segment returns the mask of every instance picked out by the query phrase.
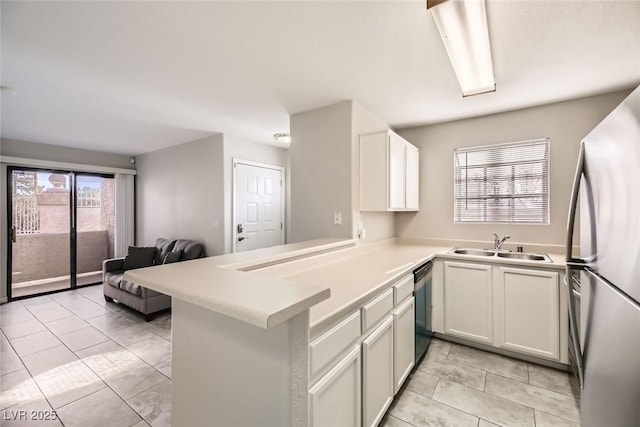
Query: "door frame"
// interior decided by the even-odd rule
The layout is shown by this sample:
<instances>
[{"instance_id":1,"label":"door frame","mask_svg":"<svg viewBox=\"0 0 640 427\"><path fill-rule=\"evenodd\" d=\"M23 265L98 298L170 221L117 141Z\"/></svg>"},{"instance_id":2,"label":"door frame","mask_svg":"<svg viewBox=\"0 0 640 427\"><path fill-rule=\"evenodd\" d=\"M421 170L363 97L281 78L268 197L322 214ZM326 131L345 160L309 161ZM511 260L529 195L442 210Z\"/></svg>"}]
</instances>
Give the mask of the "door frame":
<instances>
[{"instance_id":1,"label":"door frame","mask_svg":"<svg viewBox=\"0 0 640 427\"><path fill-rule=\"evenodd\" d=\"M68 170L44 166L29 166L7 165L6 195L7 223L6 282L6 292L7 302L45 295L52 294L94 285L100 283L98 282L77 286L77 180L78 176L95 176L115 179L115 174L100 172L84 172L80 170ZM69 287L17 297L12 296L13 245L12 237L13 219L13 172L17 170L65 174L70 176L69 183L69 207L70 211L69 226L70 261L69 270Z\"/></svg>"},{"instance_id":2,"label":"door frame","mask_svg":"<svg viewBox=\"0 0 640 427\"><path fill-rule=\"evenodd\" d=\"M286 217L285 213L286 177L286 167L245 160L237 158L232 158L232 189L231 212L232 246L231 244L232 253L237 252L237 232L235 224L235 219L236 209L235 205L236 201L236 184L237 180L236 173L236 166L239 164L267 169L276 170L280 172L281 186L281 238L284 245L285 239Z\"/></svg>"}]
</instances>

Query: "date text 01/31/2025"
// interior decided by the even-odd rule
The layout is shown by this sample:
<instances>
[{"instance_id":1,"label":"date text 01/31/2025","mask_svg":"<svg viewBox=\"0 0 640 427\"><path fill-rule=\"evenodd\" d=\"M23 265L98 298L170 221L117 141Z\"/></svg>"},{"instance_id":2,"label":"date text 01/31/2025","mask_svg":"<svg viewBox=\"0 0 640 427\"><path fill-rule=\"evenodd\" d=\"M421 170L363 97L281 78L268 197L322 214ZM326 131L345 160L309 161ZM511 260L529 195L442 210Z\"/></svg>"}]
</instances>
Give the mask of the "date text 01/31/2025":
<instances>
[{"instance_id":1,"label":"date text 01/31/2025","mask_svg":"<svg viewBox=\"0 0 640 427\"><path fill-rule=\"evenodd\" d=\"M55 410L17 410L7 409L3 411L3 420L22 421L43 421L54 420L59 419Z\"/></svg>"}]
</instances>

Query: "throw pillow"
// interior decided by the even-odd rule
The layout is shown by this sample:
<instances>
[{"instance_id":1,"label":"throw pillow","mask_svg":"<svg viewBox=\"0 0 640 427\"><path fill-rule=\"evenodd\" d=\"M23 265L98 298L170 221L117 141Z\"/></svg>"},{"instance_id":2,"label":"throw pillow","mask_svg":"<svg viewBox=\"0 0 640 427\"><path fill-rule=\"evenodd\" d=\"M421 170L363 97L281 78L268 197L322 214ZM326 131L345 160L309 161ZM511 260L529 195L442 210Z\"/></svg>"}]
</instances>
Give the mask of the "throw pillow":
<instances>
[{"instance_id":1,"label":"throw pillow","mask_svg":"<svg viewBox=\"0 0 640 427\"><path fill-rule=\"evenodd\" d=\"M176 251L170 252L166 255L164 259L163 264L167 264L174 263L180 261L183 252L181 249L180 251Z\"/></svg>"},{"instance_id":2,"label":"throw pillow","mask_svg":"<svg viewBox=\"0 0 640 427\"><path fill-rule=\"evenodd\" d=\"M123 265L123 270L130 270L132 269L148 267L153 265L156 252L156 247L137 247L129 246L127 255L124 260Z\"/></svg>"}]
</instances>

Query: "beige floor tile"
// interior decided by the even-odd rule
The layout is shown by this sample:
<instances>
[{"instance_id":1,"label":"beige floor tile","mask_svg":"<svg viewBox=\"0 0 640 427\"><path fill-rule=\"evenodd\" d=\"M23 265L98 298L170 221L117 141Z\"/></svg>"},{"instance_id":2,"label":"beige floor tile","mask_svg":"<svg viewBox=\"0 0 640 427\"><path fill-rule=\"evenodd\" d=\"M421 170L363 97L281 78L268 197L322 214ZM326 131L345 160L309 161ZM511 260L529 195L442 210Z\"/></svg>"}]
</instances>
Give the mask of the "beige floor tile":
<instances>
[{"instance_id":1,"label":"beige floor tile","mask_svg":"<svg viewBox=\"0 0 640 427\"><path fill-rule=\"evenodd\" d=\"M87 319L87 321L95 328L103 332L109 330L117 328L131 326L135 324L134 322L129 319L114 313L109 312L99 316Z\"/></svg>"},{"instance_id":2,"label":"beige floor tile","mask_svg":"<svg viewBox=\"0 0 640 427\"><path fill-rule=\"evenodd\" d=\"M498 427L498 425L487 421L482 419L480 419L478 426L479 427Z\"/></svg>"},{"instance_id":3,"label":"beige floor tile","mask_svg":"<svg viewBox=\"0 0 640 427\"><path fill-rule=\"evenodd\" d=\"M149 425L146 421L142 420L141 421L132 426L133 427L149 427Z\"/></svg>"},{"instance_id":4,"label":"beige floor tile","mask_svg":"<svg viewBox=\"0 0 640 427\"><path fill-rule=\"evenodd\" d=\"M488 374L487 379L486 392L503 398L571 421L579 422L579 404L577 400L562 394L538 387L492 374Z\"/></svg>"},{"instance_id":5,"label":"beige floor tile","mask_svg":"<svg viewBox=\"0 0 640 427\"><path fill-rule=\"evenodd\" d=\"M43 398L42 394L26 369L22 369L17 371L0 376L0 411L16 405L24 405L38 400Z\"/></svg>"},{"instance_id":6,"label":"beige floor tile","mask_svg":"<svg viewBox=\"0 0 640 427\"><path fill-rule=\"evenodd\" d=\"M443 380L440 380L434 394L433 399L468 413L502 426L514 427L521 426L534 426L534 414L532 409L496 396L492 395L455 383Z\"/></svg>"},{"instance_id":7,"label":"beige floor tile","mask_svg":"<svg viewBox=\"0 0 640 427\"><path fill-rule=\"evenodd\" d=\"M84 427L88 426L97 427L132 426L138 422L141 418L127 404L110 389L106 388L76 401L59 409L57 412L65 427ZM96 414L102 414L97 417Z\"/></svg>"},{"instance_id":8,"label":"beige floor tile","mask_svg":"<svg viewBox=\"0 0 640 427\"><path fill-rule=\"evenodd\" d=\"M73 313L67 309L61 306L56 303L60 308L54 308L49 310L38 312L33 313L36 318L42 322L45 323L67 317L73 316Z\"/></svg>"},{"instance_id":9,"label":"beige floor tile","mask_svg":"<svg viewBox=\"0 0 640 427\"><path fill-rule=\"evenodd\" d=\"M61 308L63 307L50 297L43 296L29 299L23 301L23 305L32 313L35 314Z\"/></svg>"},{"instance_id":10,"label":"beige floor tile","mask_svg":"<svg viewBox=\"0 0 640 427\"><path fill-rule=\"evenodd\" d=\"M571 383L571 378L568 372L561 371L543 366L533 364L529 364L529 383L536 386L567 395L567 396L579 398L579 396L574 396L574 390Z\"/></svg>"},{"instance_id":11,"label":"beige floor tile","mask_svg":"<svg viewBox=\"0 0 640 427\"><path fill-rule=\"evenodd\" d=\"M410 374L405 383L405 388L414 392L422 395L426 397L431 398L434 391L436 387L438 381L438 377L423 371L416 369Z\"/></svg>"},{"instance_id":12,"label":"beige floor tile","mask_svg":"<svg viewBox=\"0 0 640 427\"><path fill-rule=\"evenodd\" d=\"M24 363L34 377L36 382L54 409L58 408L105 387L105 383L83 363L65 345L60 345L53 348L29 355L23 358Z\"/></svg>"},{"instance_id":13,"label":"beige floor tile","mask_svg":"<svg viewBox=\"0 0 640 427\"><path fill-rule=\"evenodd\" d=\"M476 427L478 423L478 418L468 414L405 389L402 393L397 396L389 411L391 415L411 424L415 426L435 426L442 427L446 426L459 427L467 426L472 427Z\"/></svg>"},{"instance_id":14,"label":"beige floor tile","mask_svg":"<svg viewBox=\"0 0 640 427\"><path fill-rule=\"evenodd\" d=\"M157 336L132 344L126 347L130 351L149 364L154 366L171 357L171 343L164 339Z\"/></svg>"},{"instance_id":15,"label":"beige floor tile","mask_svg":"<svg viewBox=\"0 0 640 427\"><path fill-rule=\"evenodd\" d=\"M421 363L417 370L421 372L429 373L442 379L444 379L474 388L480 390L484 390L486 372L458 362L438 356L427 355Z\"/></svg>"},{"instance_id":16,"label":"beige floor tile","mask_svg":"<svg viewBox=\"0 0 640 427\"><path fill-rule=\"evenodd\" d=\"M141 416L150 424L154 427L171 427L171 419L172 389L171 382L167 380L127 400L127 403Z\"/></svg>"},{"instance_id":17,"label":"beige floor tile","mask_svg":"<svg viewBox=\"0 0 640 427\"><path fill-rule=\"evenodd\" d=\"M10 310L6 309L1 313L0 318L0 327L2 327L16 323L22 322L30 320L34 320L35 318L27 309L22 306L15 306L21 308L12 309ZM6 304L4 305L9 305L14 303Z\"/></svg>"},{"instance_id":18,"label":"beige floor tile","mask_svg":"<svg viewBox=\"0 0 640 427\"><path fill-rule=\"evenodd\" d=\"M8 339L12 339L21 337L44 331L47 329L45 327L41 322L34 318L30 320L22 321L23 322L12 323L1 327L2 331Z\"/></svg>"},{"instance_id":19,"label":"beige floor tile","mask_svg":"<svg viewBox=\"0 0 640 427\"><path fill-rule=\"evenodd\" d=\"M137 323L136 325L121 327L104 331L105 334L119 344L125 347L138 342L148 339L152 339L158 336Z\"/></svg>"},{"instance_id":20,"label":"beige floor tile","mask_svg":"<svg viewBox=\"0 0 640 427\"><path fill-rule=\"evenodd\" d=\"M24 356L22 360L26 367L33 376L35 376L55 368L78 361L78 357L63 344L60 344L56 346L39 352Z\"/></svg>"},{"instance_id":21,"label":"beige floor tile","mask_svg":"<svg viewBox=\"0 0 640 427\"><path fill-rule=\"evenodd\" d=\"M0 352L0 375L4 375L13 372L17 371L24 368L24 366L17 354L11 349L7 349L6 351Z\"/></svg>"},{"instance_id":22,"label":"beige floor tile","mask_svg":"<svg viewBox=\"0 0 640 427\"><path fill-rule=\"evenodd\" d=\"M89 327L89 324L75 315L52 321L46 323L46 327L53 333L58 336Z\"/></svg>"},{"instance_id":23,"label":"beige floor tile","mask_svg":"<svg viewBox=\"0 0 640 427\"><path fill-rule=\"evenodd\" d=\"M73 312L79 317L84 319L88 319L104 315L112 312L102 306L91 301L87 301L82 307L77 307L73 309Z\"/></svg>"},{"instance_id":24,"label":"beige floor tile","mask_svg":"<svg viewBox=\"0 0 640 427\"><path fill-rule=\"evenodd\" d=\"M434 355L436 356L447 357L451 349L452 345L451 343L436 338L432 338L428 349L427 354L432 356Z\"/></svg>"},{"instance_id":25,"label":"beige floor tile","mask_svg":"<svg viewBox=\"0 0 640 427\"><path fill-rule=\"evenodd\" d=\"M23 356L41 351L62 344L50 331L43 331L41 332L18 338L11 340L12 345L19 356Z\"/></svg>"},{"instance_id":26,"label":"beige floor tile","mask_svg":"<svg viewBox=\"0 0 640 427\"><path fill-rule=\"evenodd\" d=\"M155 368L170 379L172 378L172 359L170 358L154 366Z\"/></svg>"},{"instance_id":27,"label":"beige floor tile","mask_svg":"<svg viewBox=\"0 0 640 427\"><path fill-rule=\"evenodd\" d=\"M536 427L579 427L579 424L569 421L565 419L554 416L537 410L534 410L535 413Z\"/></svg>"},{"instance_id":28,"label":"beige floor tile","mask_svg":"<svg viewBox=\"0 0 640 427\"><path fill-rule=\"evenodd\" d=\"M460 345L453 345L448 358L485 371L495 373L502 376L518 380L524 382L528 382L527 363L496 354L490 353L469 347Z\"/></svg>"},{"instance_id":29,"label":"beige floor tile","mask_svg":"<svg viewBox=\"0 0 640 427\"><path fill-rule=\"evenodd\" d=\"M414 427L410 424L393 416L388 413L387 413L379 425L379 427Z\"/></svg>"},{"instance_id":30,"label":"beige floor tile","mask_svg":"<svg viewBox=\"0 0 640 427\"><path fill-rule=\"evenodd\" d=\"M110 340L108 337L92 327L88 327L83 329L78 330L59 336L59 339L67 345L71 350L76 351Z\"/></svg>"}]
</instances>

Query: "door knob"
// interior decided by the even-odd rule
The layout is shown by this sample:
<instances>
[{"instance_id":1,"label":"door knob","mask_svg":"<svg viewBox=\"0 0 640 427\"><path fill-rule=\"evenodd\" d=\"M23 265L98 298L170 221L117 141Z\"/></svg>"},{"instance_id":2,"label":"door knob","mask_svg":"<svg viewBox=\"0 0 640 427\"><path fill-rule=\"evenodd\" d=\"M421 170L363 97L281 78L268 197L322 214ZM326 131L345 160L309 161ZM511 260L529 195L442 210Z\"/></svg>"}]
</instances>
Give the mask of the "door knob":
<instances>
[{"instance_id":1,"label":"door knob","mask_svg":"<svg viewBox=\"0 0 640 427\"><path fill-rule=\"evenodd\" d=\"M238 242L240 242L246 239L246 237L241 237L243 236L237 238Z\"/></svg>"}]
</instances>

